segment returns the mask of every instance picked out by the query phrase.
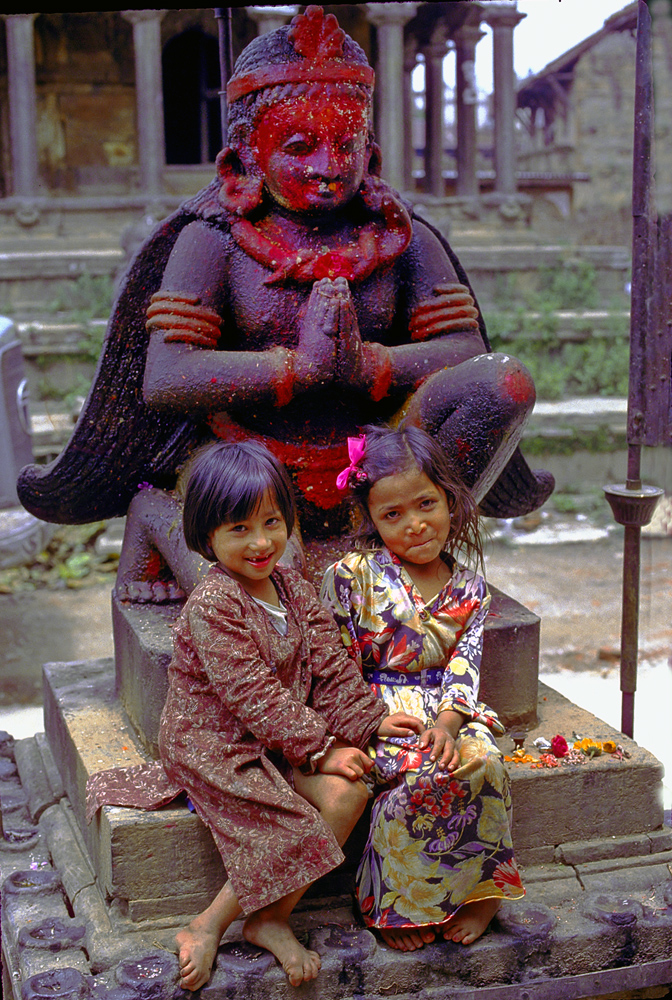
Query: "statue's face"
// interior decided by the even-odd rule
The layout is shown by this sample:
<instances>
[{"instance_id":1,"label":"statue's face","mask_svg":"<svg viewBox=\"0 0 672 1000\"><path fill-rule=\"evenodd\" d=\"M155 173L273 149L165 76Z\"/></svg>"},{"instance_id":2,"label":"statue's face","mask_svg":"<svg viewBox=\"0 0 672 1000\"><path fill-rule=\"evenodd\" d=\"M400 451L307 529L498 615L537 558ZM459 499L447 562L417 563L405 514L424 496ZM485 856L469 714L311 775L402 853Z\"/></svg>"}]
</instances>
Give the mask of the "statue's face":
<instances>
[{"instance_id":1,"label":"statue's face","mask_svg":"<svg viewBox=\"0 0 672 1000\"><path fill-rule=\"evenodd\" d=\"M264 115L252 135L252 151L264 175L266 186L274 200L284 207L298 212L315 213L332 210L348 203L359 189L368 161L368 125L365 105L353 98L326 97L289 99L271 107Z\"/></svg>"}]
</instances>

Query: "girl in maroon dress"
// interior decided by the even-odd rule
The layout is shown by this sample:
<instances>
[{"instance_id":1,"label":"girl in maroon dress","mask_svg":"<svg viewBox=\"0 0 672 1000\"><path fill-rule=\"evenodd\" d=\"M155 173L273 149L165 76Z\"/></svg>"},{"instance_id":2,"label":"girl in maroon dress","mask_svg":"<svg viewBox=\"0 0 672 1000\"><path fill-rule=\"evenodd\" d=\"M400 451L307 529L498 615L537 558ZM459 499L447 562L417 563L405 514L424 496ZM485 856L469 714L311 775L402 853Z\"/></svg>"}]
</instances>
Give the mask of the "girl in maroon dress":
<instances>
[{"instance_id":1,"label":"girl in maroon dress","mask_svg":"<svg viewBox=\"0 0 672 1000\"><path fill-rule=\"evenodd\" d=\"M393 717L363 682L359 670L342 647L333 621L301 574L278 565L294 525L294 497L285 470L259 443L217 444L197 458L187 486L183 516L187 545L214 563L187 602L175 629L174 654L169 670L169 690L162 718L159 741L163 768L173 785L186 791L197 812L212 831L229 878L209 907L178 932L176 939L184 989L197 990L208 980L222 935L236 917L247 914L243 930L246 940L270 950L280 960L293 986L316 977L320 967L320 956L300 944L287 923L290 913L310 884L342 861L341 848L363 810L368 795L361 778L372 766L364 749L372 736L408 734L420 722L402 714Z\"/></svg>"}]
</instances>

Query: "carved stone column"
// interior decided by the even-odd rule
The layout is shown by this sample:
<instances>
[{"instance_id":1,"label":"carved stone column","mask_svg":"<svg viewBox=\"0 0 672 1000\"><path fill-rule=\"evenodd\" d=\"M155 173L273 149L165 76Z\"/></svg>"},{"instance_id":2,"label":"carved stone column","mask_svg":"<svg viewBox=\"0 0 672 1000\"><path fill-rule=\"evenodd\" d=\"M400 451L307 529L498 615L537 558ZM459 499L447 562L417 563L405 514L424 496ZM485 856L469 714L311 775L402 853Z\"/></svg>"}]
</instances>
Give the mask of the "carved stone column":
<instances>
[{"instance_id":1,"label":"carved stone column","mask_svg":"<svg viewBox=\"0 0 672 1000\"><path fill-rule=\"evenodd\" d=\"M412 83L412 74L417 62L417 43L415 39L407 39L404 48L404 68L403 89L405 97L405 104L404 117L406 125L406 141L404 145L404 190L412 191L415 186L413 175L413 168L415 160L415 144L414 121L415 107Z\"/></svg>"},{"instance_id":2,"label":"carved stone column","mask_svg":"<svg viewBox=\"0 0 672 1000\"><path fill-rule=\"evenodd\" d=\"M246 6L245 10L249 17L256 23L258 35L262 35L283 26L298 13L299 5L279 5L277 6Z\"/></svg>"},{"instance_id":3,"label":"carved stone column","mask_svg":"<svg viewBox=\"0 0 672 1000\"><path fill-rule=\"evenodd\" d=\"M166 11L160 9L122 10L122 17L132 23L135 59L136 91L136 102L141 191L151 197L159 197L163 192L163 173L165 165L165 139L162 82L161 43L161 21Z\"/></svg>"},{"instance_id":4,"label":"carved stone column","mask_svg":"<svg viewBox=\"0 0 672 1000\"><path fill-rule=\"evenodd\" d=\"M477 102L478 98L475 77L475 47L484 34L477 25L462 25L453 36L456 48L456 141L457 177L456 192L458 196L477 198L479 193L477 173Z\"/></svg>"},{"instance_id":5,"label":"carved stone column","mask_svg":"<svg viewBox=\"0 0 672 1000\"><path fill-rule=\"evenodd\" d=\"M443 64L447 49L445 28L438 26L428 44L422 46L421 50L425 58L425 191L440 199L446 194L443 183L443 150L445 138Z\"/></svg>"},{"instance_id":6,"label":"carved stone column","mask_svg":"<svg viewBox=\"0 0 672 1000\"><path fill-rule=\"evenodd\" d=\"M38 173L36 90L33 23L36 13L5 15L6 27L8 69L10 134L12 175L12 192L15 196L28 198L37 196L39 186Z\"/></svg>"},{"instance_id":7,"label":"carved stone column","mask_svg":"<svg viewBox=\"0 0 672 1000\"><path fill-rule=\"evenodd\" d=\"M516 194L516 154L514 129L516 102L514 65L513 60L513 29L526 16L518 11L513 3L492 3L486 5L485 18L493 33L494 124L494 142L495 194L506 196Z\"/></svg>"},{"instance_id":8,"label":"carved stone column","mask_svg":"<svg viewBox=\"0 0 672 1000\"><path fill-rule=\"evenodd\" d=\"M414 2L385 3L366 3L367 17L377 28L378 56L376 67L376 134L383 156L383 174L392 186L404 190L404 151L411 125L405 121L406 100L403 90L404 44L403 27L415 14L418 4Z\"/></svg>"}]
</instances>

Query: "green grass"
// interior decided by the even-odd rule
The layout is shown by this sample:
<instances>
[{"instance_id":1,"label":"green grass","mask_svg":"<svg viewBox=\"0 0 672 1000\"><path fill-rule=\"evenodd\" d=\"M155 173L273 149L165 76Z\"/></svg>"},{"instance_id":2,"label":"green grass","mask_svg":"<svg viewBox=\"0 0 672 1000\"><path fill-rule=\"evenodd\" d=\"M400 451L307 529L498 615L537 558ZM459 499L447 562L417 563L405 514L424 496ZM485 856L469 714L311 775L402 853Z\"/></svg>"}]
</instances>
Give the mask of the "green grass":
<instances>
[{"instance_id":1,"label":"green grass","mask_svg":"<svg viewBox=\"0 0 672 1000\"><path fill-rule=\"evenodd\" d=\"M558 400L572 396L627 396L629 373L628 317L616 315L610 318L603 333L594 333L590 321L584 321L574 327L578 335L586 338L568 342L559 339L557 310L591 310L600 306L595 270L589 263L579 261L555 270L539 271L539 290L523 296L523 303L511 279L502 279L497 288L498 310L486 315L488 331L493 350L512 354L527 366L534 380L539 399ZM622 303L615 308L623 309Z\"/></svg>"}]
</instances>

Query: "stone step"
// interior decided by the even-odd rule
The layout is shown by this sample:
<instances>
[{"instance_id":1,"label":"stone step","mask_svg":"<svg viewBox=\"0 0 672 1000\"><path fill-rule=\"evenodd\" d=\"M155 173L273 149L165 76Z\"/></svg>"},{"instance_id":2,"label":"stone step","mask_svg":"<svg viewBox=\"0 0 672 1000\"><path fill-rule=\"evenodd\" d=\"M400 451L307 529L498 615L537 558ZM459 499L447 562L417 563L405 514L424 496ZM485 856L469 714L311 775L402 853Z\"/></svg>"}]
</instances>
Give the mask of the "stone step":
<instances>
[{"instance_id":1,"label":"stone step","mask_svg":"<svg viewBox=\"0 0 672 1000\"><path fill-rule=\"evenodd\" d=\"M142 921L152 915L169 917L202 909L221 887L223 874L220 860L209 834L195 815L182 803L153 812L105 806L88 827L85 821L85 785L90 774L111 767L136 765L150 759L137 739L134 730L115 693L115 675L111 659L45 665L45 731L76 824L88 852L102 892L116 903L132 921ZM522 866L563 866L563 878L572 866L604 864L609 868L626 852L643 859L672 847L672 841L662 827L662 765L647 751L543 684L539 687L538 724L527 732L526 747L531 748L536 737L563 734L571 741L574 732L598 741L613 740L629 755L622 761L605 754L581 763L550 768L508 763L512 785L514 826L513 839ZM341 893L350 891L353 870L346 868L337 884ZM512 747L511 738L503 737L500 746L508 754ZM614 809L614 802L627 803L627 808Z\"/></svg>"},{"instance_id":2,"label":"stone step","mask_svg":"<svg viewBox=\"0 0 672 1000\"><path fill-rule=\"evenodd\" d=\"M107 319L95 319L83 322L63 320L35 319L31 320L16 320L15 325L21 342L23 356L27 359L63 355L80 356L86 352L87 348L82 342L93 337L100 339L107 325Z\"/></svg>"},{"instance_id":3,"label":"stone step","mask_svg":"<svg viewBox=\"0 0 672 1000\"><path fill-rule=\"evenodd\" d=\"M47 312L55 298L67 297L68 291L82 276L115 278L125 266L125 254L119 245L110 245L109 238L102 241L83 241L77 246L65 246L57 239L52 246L44 243L22 249L4 250L0 254L0 300L2 312L6 315L29 318L39 312Z\"/></svg>"},{"instance_id":4,"label":"stone step","mask_svg":"<svg viewBox=\"0 0 672 1000\"><path fill-rule=\"evenodd\" d=\"M500 310L503 289L524 305L524 295L539 290L539 272L557 272L579 266L591 268L602 308L613 307L612 303L621 302L620 308L628 308L626 287L629 281L631 264L629 248L620 246L575 246L520 244L506 245L470 245L456 242L454 248L467 273L483 310ZM116 277L125 264L125 255L119 244L104 236L78 242L72 238L67 244L58 239L30 243L26 241L0 253L0 300L3 309L11 315L26 312L28 319L41 304L52 302L56 290L66 287L84 274Z\"/></svg>"},{"instance_id":5,"label":"stone step","mask_svg":"<svg viewBox=\"0 0 672 1000\"><path fill-rule=\"evenodd\" d=\"M322 968L316 981L301 987L306 1000L446 1000L571 1000L575 998L663 996L661 985L672 982L669 942L672 929L672 884L668 870L672 856L661 840L652 854L585 864L529 867L523 872L528 891L525 900L504 904L484 936L467 948L440 940L411 955L389 948L354 920L350 898L343 895L304 898L291 920L296 934L322 956ZM0 880L3 884L2 937L5 1000L33 1000L50 995L75 1000L111 995L129 1000L181 996L173 938L177 924L166 917L133 923L120 907L107 900L91 870L90 861L68 805L55 788L52 803L44 808L32 840L19 849L0 839ZM208 1000L288 1000L297 994L269 953L244 943L241 921L235 921L219 948L212 977L201 993ZM0 781L0 791L20 796L23 788L44 783L50 767L48 746L35 738L15 746L18 776Z\"/></svg>"},{"instance_id":6,"label":"stone step","mask_svg":"<svg viewBox=\"0 0 672 1000\"><path fill-rule=\"evenodd\" d=\"M21 342L25 369L35 412L38 408L48 410L59 405L54 401L67 395L84 397L93 377L99 348L107 321L100 319L83 322L41 319L16 319L16 326ZM557 310L544 317L554 325L554 337L559 342L583 343L592 338L625 339L628 335L627 311L591 310ZM60 450L72 428L69 418L63 426L61 414L51 423L60 423L59 430L47 423L36 433L35 453L38 458L51 458ZM521 325L541 314L528 312L499 314L507 332L498 335L502 345L497 349L506 350L507 343L522 336L532 340L542 337L541 333L520 333Z\"/></svg>"},{"instance_id":7,"label":"stone step","mask_svg":"<svg viewBox=\"0 0 672 1000\"><path fill-rule=\"evenodd\" d=\"M81 321L66 319L33 318L15 320L16 329L22 344L22 352L25 358L46 357L53 355L82 355L86 349L82 342L93 336L100 337L108 322L104 318ZM556 309L543 313L543 317L557 323L556 335L559 340L584 341L594 337L620 338L628 336L628 328L616 325L614 321L625 321L629 316L629 311L621 309ZM511 332L501 334L503 341L518 336L514 329L522 321L542 318L542 313L525 309L518 311L502 311L498 314L504 320L510 320ZM529 339L538 339L545 335L537 332L530 332Z\"/></svg>"},{"instance_id":8,"label":"stone step","mask_svg":"<svg viewBox=\"0 0 672 1000\"><path fill-rule=\"evenodd\" d=\"M454 248L467 274L481 306L485 313L501 311L503 299L524 306L528 296L539 294L540 276L580 268L589 269L593 279L595 293L598 297L600 309L627 309L629 305L629 287L631 263L629 248L617 246L556 246L550 245L476 246L455 244ZM569 310L574 305L570 300L563 304Z\"/></svg>"},{"instance_id":9,"label":"stone step","mask_svg":"<svg viewBox=\"0 0 672 1000\"><path fill-rule=\"evenodd\" d=\"M626 340L629 336L629 311L624 309L581 310L559 309L542 313L529 310L522 310L518 312L500 312L498 317L500 324L505 324L504 329L498 336L505 344L510 341L522 338L526 340L547 340L551 334L538 330L530 330L525 328L529 321L543 319L548 328L553 328L552 337L559 343L583 343L592 339ZM490 319L486 314L486 322ZM525 330L522 334L521 327Z\"/></svg>"},{"instance_id":10,"label":"stone step","mask_svg":"<svg viewBox=\"0 0 672 1000\"><path fill-rule=\"evenodd\" d=\"M540 733L576 729L597 739L618 738L630 756L623 762L598 757L575 767L543 770L511 765L515 821L514 834L527 892L524 901L505 902L485 935L469 948L440 940L411 955L390 948L356 922L351 901L352 871L320 883L301 903L292 919L294 931L323 957L319 979L301 988L307 1000L446 1000L567 1000L603 996L662 996L661 985L672 983L669 943L672 932L672 830L661 826L657 803L661 768L650 754L544 686L539 687L539 728L528 733L528 744ZM127 1000L180 996L173 933L185 921L180 906L200 906L206 847L194 832L198 823L184 806L151 813L107 807L88 829L82 821L81 793L88 774L102 767L138 763L145 759L115 698L111 660L47 665L46 732L14 745L7 733L0 736L0 776L3 987L5 1000L37 1000L48 995L77 1000L106 996L110 990ZM222 940L212 977L202 993L204 1000L289 1000L297 995L269 953L244 943L241 921L235 921ZM127 902L113 890L115 884L153 895ZM166 903L172 884L184 875L186 892ZM99 844L92 858L87 842Z\"/></svg>"}]
</instances>

